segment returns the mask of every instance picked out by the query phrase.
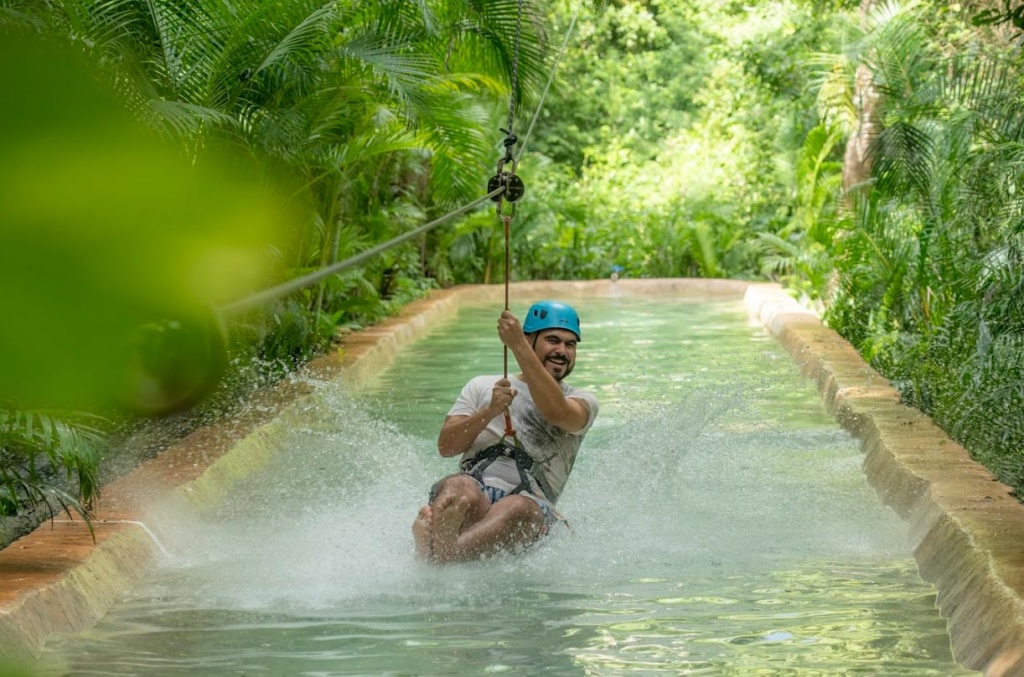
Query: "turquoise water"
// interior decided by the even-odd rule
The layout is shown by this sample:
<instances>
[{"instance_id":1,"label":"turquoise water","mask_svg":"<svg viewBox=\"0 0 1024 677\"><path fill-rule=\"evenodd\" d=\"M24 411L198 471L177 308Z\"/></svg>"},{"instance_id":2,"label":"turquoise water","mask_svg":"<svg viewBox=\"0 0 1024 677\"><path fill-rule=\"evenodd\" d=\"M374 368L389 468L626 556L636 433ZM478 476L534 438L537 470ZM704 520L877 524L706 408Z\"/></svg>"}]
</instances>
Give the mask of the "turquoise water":
<instances>
[{"instance_id":1,"label":"turquoise water","mask_svg":"<svg viewBox=\"0 0 1024 677\"><path fill-rule=\"evenodd\" d=\"M951 658L945 625L934 606L935 591L919 578L909 553L905 525L879 502L863 478L859 447L825 412L814 389L780 347L748 319L739 304L608 299L578 302L585 329L571 383L595 390L603 406L558 506L571 522L526 556L435 568L414 560L409 526L432 481L455 469L456 461L437 457L434 441L443 416L465 381L477 373L501 373L503 352L494 332L498 308L470 309L405 351L397 363L357 395L327 384L291 418L291 436L267 473L248 479L218 514L200 517L179 506L168 505L149 519L171 556L89 632L52 641L42 664L52 675L633 675L968 675Z\"/></svg>"}]
</instances>

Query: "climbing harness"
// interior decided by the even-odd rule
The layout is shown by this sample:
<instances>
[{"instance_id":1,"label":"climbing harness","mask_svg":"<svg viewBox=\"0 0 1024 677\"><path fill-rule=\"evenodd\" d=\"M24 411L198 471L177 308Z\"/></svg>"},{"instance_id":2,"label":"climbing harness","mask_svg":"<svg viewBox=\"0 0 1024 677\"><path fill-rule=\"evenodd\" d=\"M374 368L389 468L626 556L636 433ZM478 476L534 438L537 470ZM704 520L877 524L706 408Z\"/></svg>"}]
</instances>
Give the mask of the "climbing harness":
<instances>
[{"instance_id":1,"label":"climbing harness","mask_svg":"<svg viewBox=\"0 0 1024 677\"><path fill-rule=\"evenodd\" d=\"M539 487L541 497L549 501L554 494L550 485L545 478L540 462L530 456L523 446L516 439L511 446L506 437L497 443L480 451L474 457L463 460L460 467L462 472L471 476L483 485L483 472L499 458L508 458L514 461L520 478L520 483L508 493L515 494L526 492L536 494L534 486Z\"/></svg>"}]
</instances>

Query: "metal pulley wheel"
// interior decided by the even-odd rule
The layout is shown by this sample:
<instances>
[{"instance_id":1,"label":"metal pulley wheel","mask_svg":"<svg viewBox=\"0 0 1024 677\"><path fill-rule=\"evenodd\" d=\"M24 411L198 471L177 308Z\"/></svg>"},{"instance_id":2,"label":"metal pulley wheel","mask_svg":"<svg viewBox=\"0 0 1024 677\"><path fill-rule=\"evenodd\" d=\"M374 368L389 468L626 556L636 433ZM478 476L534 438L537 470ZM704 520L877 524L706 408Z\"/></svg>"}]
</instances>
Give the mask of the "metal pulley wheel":
<instances>
[{"instance_id":1,"label":"metal pulley wheel","mask_svg":"<svg viewBox=\"0 0 1024 677\"><path fill-rule=\"evenodd\" d=\"M503 171L490 178L488 182L487 192L489 193L503 186L506 188L504 192L491 198L492 201L499 202L503 200L510 202L514 202L522 198L525 193L525 186L523 182L517 175Z\"/></svg>"}]
</instances>

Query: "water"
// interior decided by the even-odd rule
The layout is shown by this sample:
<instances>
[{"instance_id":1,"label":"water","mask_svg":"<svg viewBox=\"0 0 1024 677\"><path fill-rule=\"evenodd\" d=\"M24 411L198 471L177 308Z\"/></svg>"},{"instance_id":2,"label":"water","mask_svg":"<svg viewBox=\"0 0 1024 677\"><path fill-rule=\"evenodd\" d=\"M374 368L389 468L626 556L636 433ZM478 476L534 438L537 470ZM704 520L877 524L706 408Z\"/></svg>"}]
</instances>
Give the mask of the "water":
<instances>
[{"instance_id":1,"label":"water","mask_svg":"<svg viewBox=\"0 0 1024 677\"><path fill-rule=\"evenodd\" d=\"M501 373L503 355L495 334L496 309L471 309L403 353L398 363L356 396L327 385L294 418L290 438L269 472L247 480L218 514L201 518L171 505L149 519L172 556L93 630L51 642L42 664L51 675L624 675L968 675L953 662L933 589L918 577L906 543L906 528L864 482L857 443L837 427L784 351L732 303L647 302L633 299L580 302L584 334L572 383L595 390L603 406L558 506L571 522L526 556L436 568L414 560L409 526L432 481L454 469L456 461L436 456L436 434L445 413L464 382L477 373Z\"/></svg>"}]
</instances>

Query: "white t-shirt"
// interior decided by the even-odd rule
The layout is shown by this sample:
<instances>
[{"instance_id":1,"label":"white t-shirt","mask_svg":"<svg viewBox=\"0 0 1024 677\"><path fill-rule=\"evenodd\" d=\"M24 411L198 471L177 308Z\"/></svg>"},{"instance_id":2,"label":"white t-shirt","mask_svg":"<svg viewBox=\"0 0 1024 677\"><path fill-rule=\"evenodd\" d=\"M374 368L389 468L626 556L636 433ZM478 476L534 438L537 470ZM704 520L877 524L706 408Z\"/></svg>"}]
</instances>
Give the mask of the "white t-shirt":
<instances>
[{"instance_id":1,"label":"white t-shirt","mask_svg":"<svg viewBox=\"0 0 1024 677\"><path fill-rule=\"evenodd\" d=\"M582 401L588 413L586 424L579 432L569 433L548 422L536 407L526 383L510 375L511 386L517 393L510 407L512 425L519 441L533 459L539 462L544 477L554 495L546 497L552 504L556 502L565 485L584 437L596 418L599 408L596 396L588 391L572 387L564 382L560 384L564 395ZM468 381L447 416L469 416L489 405L494 385L503 376L478 376ZM484 478L486 483L509 492L520 484L520 476L513 460L503 457L497 459L485 469ZM491 420L463 455L462 461L474 457L476 453L499 442L505 433L504 415L500 414Z\"/></svg>"}]
</instances>

